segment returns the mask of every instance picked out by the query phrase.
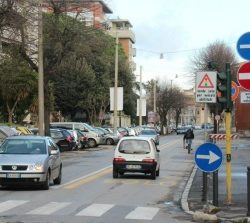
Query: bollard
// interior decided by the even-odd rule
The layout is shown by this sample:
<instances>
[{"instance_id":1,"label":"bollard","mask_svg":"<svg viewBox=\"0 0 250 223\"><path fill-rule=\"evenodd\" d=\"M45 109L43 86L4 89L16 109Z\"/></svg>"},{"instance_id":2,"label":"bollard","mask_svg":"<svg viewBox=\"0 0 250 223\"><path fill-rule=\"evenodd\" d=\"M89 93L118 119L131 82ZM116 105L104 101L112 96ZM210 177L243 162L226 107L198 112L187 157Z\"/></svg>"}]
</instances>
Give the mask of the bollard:
<instances>
[{"instance_id":1,"label":"bollard","mask_svg":"<svg viewBox=\"0 0 250 223\"><path fill-rule=\"evenodd\" d=\"M203 172L203 180L202 195L202 201L207 201L207 188L208 190L207 185L207 173L205 172Z\"/></svg>"},{"instance_id":2,"label":"bollard","mask_svg":"<svg viewBox=\"0 0 250 223\"><path fill-rule=\"evenodd\" d=\"M217 170L213 172L213 205L218 207L219 206L218 201L218 170Z\"/></svg>"},{"instance_id":3,"label":"bollard","mask_svg":"<svg viewBox=\"0 0 250 223\"><path fill-rule=\"evenodd\" d=\"M247 169L247 207L248 205L247 210L247 216L250 216L250 166L248 166Z\"/></svg>"}]
</instances>

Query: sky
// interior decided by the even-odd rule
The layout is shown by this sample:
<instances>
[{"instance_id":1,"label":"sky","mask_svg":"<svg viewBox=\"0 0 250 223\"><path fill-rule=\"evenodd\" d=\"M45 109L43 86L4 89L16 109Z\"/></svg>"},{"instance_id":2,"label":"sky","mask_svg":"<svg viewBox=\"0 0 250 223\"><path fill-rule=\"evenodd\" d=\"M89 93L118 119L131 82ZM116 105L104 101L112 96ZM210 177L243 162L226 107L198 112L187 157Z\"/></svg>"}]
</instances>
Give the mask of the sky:
<instances>
[{"instance_id":1,"label":"sky","mask_svg":"<svg viewBox=\"0 0 250 223\"><path fill-rule=\"evenodd\" d=\"M137 65L137 69L135 73L139 75L140 66L142 66L142 81L145 82L153 78L171 83L184 89L189 89L194 87L190 77L193 73L191 66L191 60L193 56L198 54L203 48L216 41L223 41L234 50L239 61L243 61L236 51L236 44L241 35L250 31L249 13L250 5L250 0L153 0L105 0L113 11L112 18L128 19L133 26L132 30L134 31L136 39L135 46L137 53L134 59ZM160 59L160 53L163 53L163 59Z\"/></svg>"}]
</instances>

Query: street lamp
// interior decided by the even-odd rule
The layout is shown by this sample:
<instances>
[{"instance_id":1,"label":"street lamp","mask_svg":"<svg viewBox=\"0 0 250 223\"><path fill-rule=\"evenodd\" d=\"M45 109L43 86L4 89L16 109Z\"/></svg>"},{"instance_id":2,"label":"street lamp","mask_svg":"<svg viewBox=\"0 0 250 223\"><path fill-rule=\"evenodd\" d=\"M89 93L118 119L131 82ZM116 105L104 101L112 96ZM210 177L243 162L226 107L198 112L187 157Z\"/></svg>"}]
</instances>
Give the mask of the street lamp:
<instances>
[{"instance_id":1,"label":"street lamp","mask_svg":"<svg viewBox=\"0 0 250 223\"><path fill-rule=\"evenodd\" d=\"M140 91L139 106L139 126L142 126L142 66L140 66Z\"/></svg>"},{"instance_id":2,"label":"street lamp","mask_svg":"<svg viewBox=\"0 0 250 223\"><path fill-rule=\"evenodd\" d=\"M118 101L117 103L118 96L117 98L118 90L118 33L116 30L116 36L115 53L115 78L114 95L114 132L118 131L117 130L117 107Z\"/></svg>"},{"instance_id":3,"label":"street lamp","mask_svg":"<svg viewBox=\"0 0 250 223\"><path fill-rule=\"evenodd\" d=\"M43 54L43 26L42 17L43 19L42 12L42 6L43 0L40 0L38 7L38 52L38 110L39 130L39 135L45 136L44 117L44 81Z\"/></svg>"}]
</instances>

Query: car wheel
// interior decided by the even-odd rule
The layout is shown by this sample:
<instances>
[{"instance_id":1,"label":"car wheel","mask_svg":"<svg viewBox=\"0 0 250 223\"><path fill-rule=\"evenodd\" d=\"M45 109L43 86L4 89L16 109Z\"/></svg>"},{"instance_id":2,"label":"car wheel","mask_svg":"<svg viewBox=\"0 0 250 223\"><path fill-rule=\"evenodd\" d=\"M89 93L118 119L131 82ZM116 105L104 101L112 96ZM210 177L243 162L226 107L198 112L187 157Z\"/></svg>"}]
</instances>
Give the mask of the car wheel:
<instances>
[{"instance_id":1,"label":"car wheel","mask_svg":"<svg viewBox=\"0 0 250 223\"><path fill-rule=\"evenodd\" d=\"M58 185L61 184L62 174L62 166L60 166L60 169L59 174L57 178L53 180L54 184Z\"/></svg>"},{"instance_id":2,"label":"car wheel","mask_svg":"<svg viewBox=\"0 0 250 223\"><path fill-rule=\"evenodd\" d=\"M46 179L42 186L43 189L45 190L49 190L50 184L50 174L49 169L46 176Z\"/></svg>"},{"instance_id":3,"label":"car wheel","mask_svg":"<svg viewBox=\"0 0 250 223\"><path fill-rule=\"evenodd\" d=\"M122 177L124 174L124 172L119 172L119 173Z\"/></svg>"},{"instance_id":4,"label":"car wheel","mask_svg":"<svg viewBox=\"0 0 250 223\"><path fill-rule=\"evenodd\" d=\"M118 178L118 174L119 174L117 169L115 168L113 168L113 178Z\"/></svg>"},{"instance_id":5,"label":"car wheel","mask_svg":"<svg viewBox=\"0 0 250 223\"><path fill-rule=\"evenodd\" d=\"M159 176L160 172L160 166L159 168L156 172L156 176Z\"/></svg>"},{"instance_id":6,"label":"car wheel","mask_svg":"<svg viewBox=\"0 0 250 223\"><path fill-rule=\"evenodd\" d=\"M96 143L97 144L95 140L93 139L88 139L88 145L91 149L92 148L96 147Z\"/></svg>"},{"instance_id":7,"label":"car wheel","mask_svg":"<svg viewBox=\"0 0 250 223\"><path fill-rule=\"evenodd\" d=\"M110 138L106 139L106 144L109 145L113 145L114 144L114 140Z\"/></svg>"},{"instance_id":8,"label":"car wheel","mask_svg":"<svg viewBox=\"0 0 250 223\"><path fill-rule=\"evenodd\" d=\"M154 180L156 179L156 169L153 169L151 173L151 179Z\"/></svg>"}]
</instances>

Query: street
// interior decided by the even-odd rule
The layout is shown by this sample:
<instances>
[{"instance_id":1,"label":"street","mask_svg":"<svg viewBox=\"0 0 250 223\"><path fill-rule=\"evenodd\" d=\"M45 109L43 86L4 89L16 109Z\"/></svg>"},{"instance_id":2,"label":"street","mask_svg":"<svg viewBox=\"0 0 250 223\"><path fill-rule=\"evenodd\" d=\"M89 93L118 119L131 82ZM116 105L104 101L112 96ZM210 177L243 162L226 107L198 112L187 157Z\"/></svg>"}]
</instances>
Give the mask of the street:
<instances>
[{"instance_id":1,"label":"street","mask_svg":"<svg viewBox=\"0 0 250 223\"><path fill-rule=\"evenodd\" d=\"M161 136L159 145L161 160L160 176L155 181L150 179L150 177L143 174L127 174L117 179L112 179L112 162L114 146L101 146L83 151L77 151L62 153L63 165L63 171L62 184L58 186L51 185L50 191L44 191L37 188L24 188L18 189L6 188L2 188L0 192L0 221L7 222L105 222L141 222L146 220L154 222L191 222L191 217L183 212L180 208L179 202L186 183L194 165L193 158L193 151L190 155L183 148L182 139L183 135L174 135ZM202 134L195 132L194 146L202 140Z\"/></svg>"}]
</instances>

